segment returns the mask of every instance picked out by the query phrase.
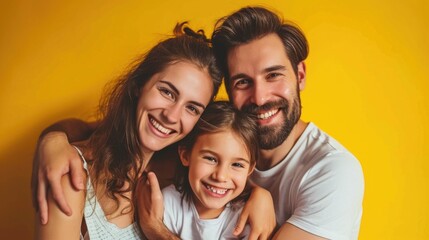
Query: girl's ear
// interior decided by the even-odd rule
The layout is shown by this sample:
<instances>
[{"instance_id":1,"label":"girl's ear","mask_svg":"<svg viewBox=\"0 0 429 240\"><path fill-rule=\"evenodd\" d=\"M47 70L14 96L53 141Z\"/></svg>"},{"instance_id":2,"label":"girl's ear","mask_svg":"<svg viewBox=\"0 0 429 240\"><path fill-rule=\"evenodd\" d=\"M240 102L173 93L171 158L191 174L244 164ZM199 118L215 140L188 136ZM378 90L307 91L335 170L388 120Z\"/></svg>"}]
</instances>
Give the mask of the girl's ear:
<instances>
[{"instance_id":1,"label":"girl's ear","mask_svg":"<svg viewBox=\"0 0 429 240\"><path fill-rule=\"evenodd\" d=\"M187 167L189 166L189 162L188 155L186 148L182 146L179 146L178 151L180 159L182 163L182 165Z\"/></svg>"},{"instance_id":2,"label":"girl's ear","mask_svg":"<svg viewBox=\"0 0 429 240\"><path fill-rule=\"evenodd\" d=\"M251 165L249 169L248 176L250 176L253 171L254 171L255 167L256 164L252 164L254 165Z\"/></svg>"}]
</instances>

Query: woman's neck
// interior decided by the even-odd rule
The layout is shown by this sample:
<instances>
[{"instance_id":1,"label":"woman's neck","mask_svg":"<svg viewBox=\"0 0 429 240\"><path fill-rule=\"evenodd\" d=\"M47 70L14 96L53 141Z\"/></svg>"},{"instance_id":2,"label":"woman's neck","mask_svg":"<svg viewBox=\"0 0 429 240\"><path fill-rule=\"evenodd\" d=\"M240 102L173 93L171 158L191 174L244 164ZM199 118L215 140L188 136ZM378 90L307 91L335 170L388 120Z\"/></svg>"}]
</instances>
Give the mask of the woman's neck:
<instances>
[{"instance_id":1,"label":"woman's neck","mask_svg":"<svg viewBox=\"0 0 429 240\"><path fill-rule=\"evenodd\" d=\"M140 169L139 174L138 172L138 177L140 178L142 174L146 169L148 165L150 160L152 157L154 153L154 151L150 151L143 149L142 148L143 157L142 162L141 160L140 164L143 164Z\"/></svg>"}]
</instances>

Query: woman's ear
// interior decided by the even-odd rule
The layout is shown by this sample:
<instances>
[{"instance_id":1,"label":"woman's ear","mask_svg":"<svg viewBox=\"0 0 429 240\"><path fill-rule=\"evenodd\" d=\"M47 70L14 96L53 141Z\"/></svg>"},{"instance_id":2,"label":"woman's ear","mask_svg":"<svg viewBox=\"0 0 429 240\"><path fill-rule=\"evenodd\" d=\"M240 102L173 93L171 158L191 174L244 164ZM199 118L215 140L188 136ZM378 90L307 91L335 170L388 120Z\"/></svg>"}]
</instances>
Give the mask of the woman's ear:
<instances>
[{"instance_id":1,"label":"woman's ear","mask_svg":"<svg viewBox=\"0 0 429 240\"><path fill-rule=\"evenodd\" d=\"M184 166L188 167L189 165L188 153L186 148L182 146L179 146L178 150L179 156L183 166Z\"/></svg>"}]
</instances>

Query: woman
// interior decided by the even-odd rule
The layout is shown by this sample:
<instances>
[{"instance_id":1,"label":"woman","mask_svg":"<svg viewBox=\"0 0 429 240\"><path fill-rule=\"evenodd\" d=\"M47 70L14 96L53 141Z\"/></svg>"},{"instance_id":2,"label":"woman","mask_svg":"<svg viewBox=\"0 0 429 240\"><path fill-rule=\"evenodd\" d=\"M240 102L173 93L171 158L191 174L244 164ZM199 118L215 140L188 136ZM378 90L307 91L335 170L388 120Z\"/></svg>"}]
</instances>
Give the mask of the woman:
<instances>
[{"instance_id":1,"label":"woman","mask_svg":"<svg viewBox=\"0 0 429 240\"><path fill-rule=\"evenodd\" d=\"M50 220L45 226L37 222L37 239L76 239L80 236L93 239L103 238L114 239L137 239L142 237L134 215L133 193L138 179L145 169L154 152L180 140L191 130L208 104L216 93L221 81L221 76L218 70L210 47L202 34L197 34L186 28L187 32L193 36L182 33L183 24L175 27L175 36L159 43L149 51L130 73L120 80L101 102L102 118L99 125L88 141L74 143L84 162L88 173L87 184L87 193L74 190L68 176L63 176L61 181L62 187L72 211L72 216L65 216L56 205L51 195L48 199L49 215Z\"/></svg>"}]
</instances>

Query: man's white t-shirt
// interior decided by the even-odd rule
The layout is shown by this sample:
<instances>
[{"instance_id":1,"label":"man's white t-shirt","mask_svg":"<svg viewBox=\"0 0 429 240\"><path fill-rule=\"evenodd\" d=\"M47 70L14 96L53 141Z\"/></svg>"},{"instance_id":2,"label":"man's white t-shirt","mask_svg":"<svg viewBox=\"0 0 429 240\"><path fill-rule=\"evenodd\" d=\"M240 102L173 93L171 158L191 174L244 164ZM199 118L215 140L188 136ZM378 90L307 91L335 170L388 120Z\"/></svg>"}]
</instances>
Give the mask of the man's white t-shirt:
<instances>
[{"instance_id":1,"label":"man's white t-shirt","mask_svg":"<svg viewBox=\"0 0 429 240\"><path fill-rule=\"evenodd\" d=\"M347 150L335 140L322 131L310 122L305 130L284 160L269 170L263 171L255 170L251 176L251 180L258 185L270 191L274 201L277 223L280 226L287 222L310 233L329 239L357 239L362 215L362 205L364 186L364 180L361 166L358 160Z\"/></svg>"},{"instance_id":2,"label":"man's white t-shirt","mask_svg":"<svg viewBox=\"0 0 429 240\"><path fill-rule=\"evenodd\" d=\"M234 207L229 203L217 219L200 219L194 204L193 201L188 202L185 197L182 204L181 194L175 189L174 185L170 185L162 190L164 202L164 223L169 230L181 238L186 240L197 239L221 239L225 240L236 239L247 239L250 230L247 225L242 234L237 237L233 235L233 232L244 204L234 204Z\"/></svg>"}]
</instances>

